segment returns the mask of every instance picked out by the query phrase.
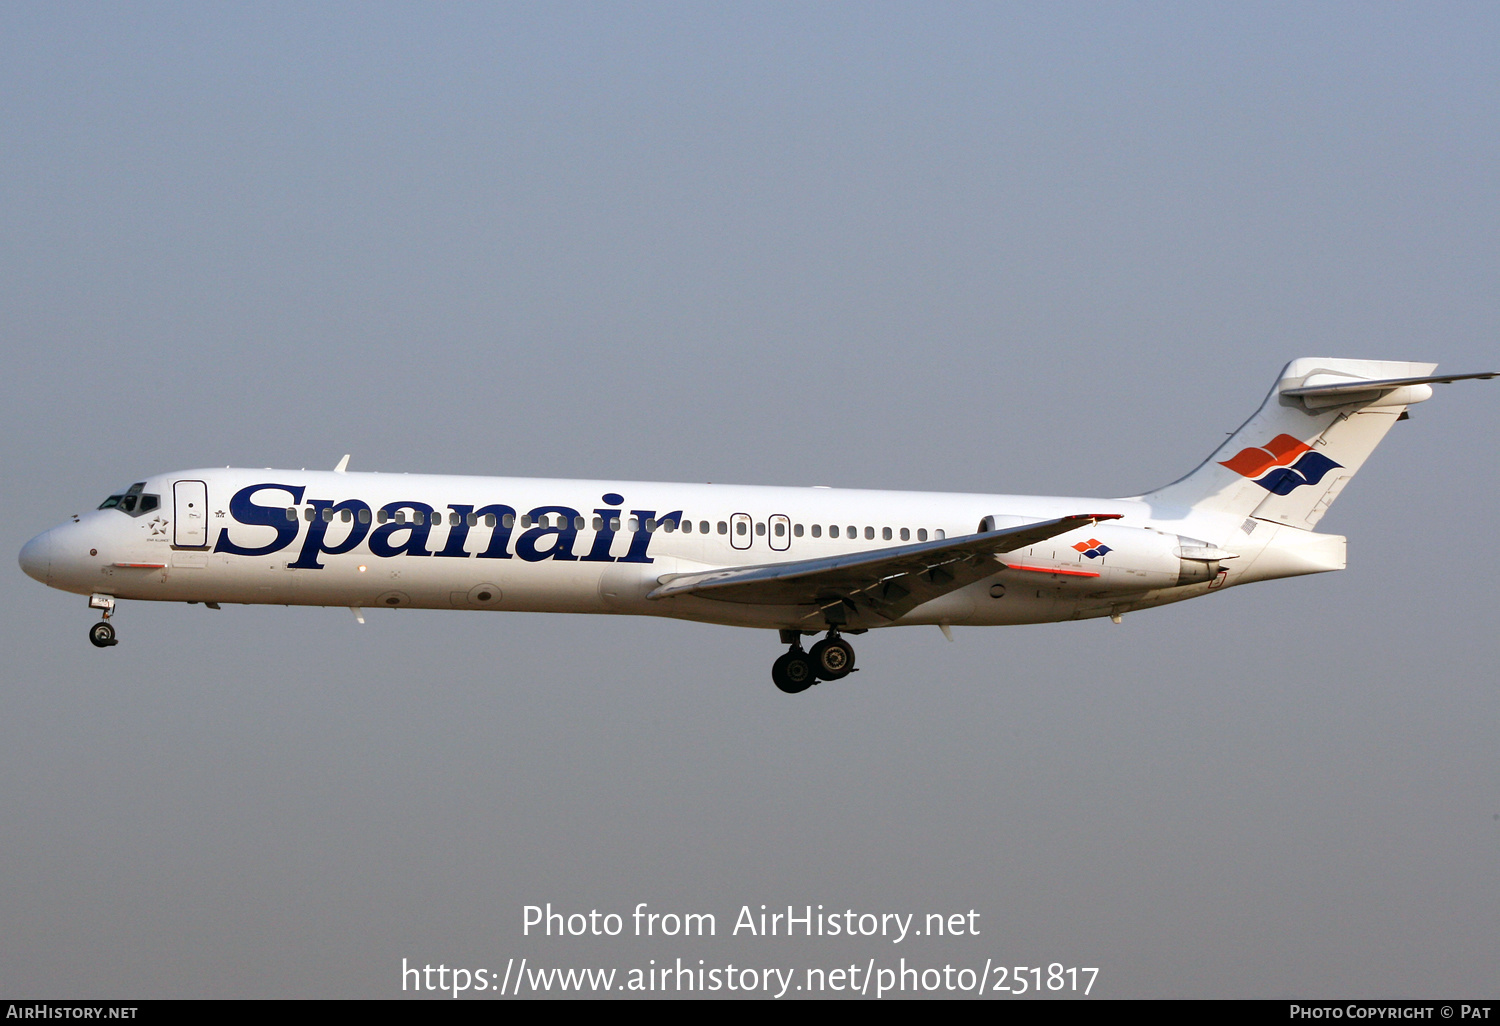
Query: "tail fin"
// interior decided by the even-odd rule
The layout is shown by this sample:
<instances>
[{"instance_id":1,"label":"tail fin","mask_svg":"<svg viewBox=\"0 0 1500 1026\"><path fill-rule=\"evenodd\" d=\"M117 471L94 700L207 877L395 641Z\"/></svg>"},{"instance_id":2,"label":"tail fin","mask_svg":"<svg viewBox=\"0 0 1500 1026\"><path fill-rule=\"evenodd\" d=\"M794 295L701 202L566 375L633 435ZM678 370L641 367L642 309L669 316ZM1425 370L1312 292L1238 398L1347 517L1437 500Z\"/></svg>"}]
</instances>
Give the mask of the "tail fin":
<instances>
[{"instance_id":1,"label":"tail fin","mask_svg":"<svg viewBox=\"0 0 1500 1026\"><path fill-rule=\"evenodd\" d=\"M1408 406L1431 398L1431 382L1493 375L1430 376L1437 365L1428 363L1302 358L1287 364L1260 409L1199 467L1182 479L1141 497L1154 506L1249 517L1310 531Z\"/></svg>"}]
</instances>

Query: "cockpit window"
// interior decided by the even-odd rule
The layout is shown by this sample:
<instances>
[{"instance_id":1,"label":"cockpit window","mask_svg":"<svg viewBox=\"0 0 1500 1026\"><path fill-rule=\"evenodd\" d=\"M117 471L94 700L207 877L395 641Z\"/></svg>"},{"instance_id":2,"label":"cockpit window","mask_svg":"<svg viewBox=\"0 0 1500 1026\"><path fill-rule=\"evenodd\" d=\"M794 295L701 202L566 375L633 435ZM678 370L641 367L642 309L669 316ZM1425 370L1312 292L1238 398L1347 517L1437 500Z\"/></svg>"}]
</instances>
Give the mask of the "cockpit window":
<instances>
[{"instance_id":1,"label":"cockpit window","mask_svg":"<svg viewBox=\"0 0 1500 1026\"><path fill-rule=\"evenodd\" d=\"M155 494L143 494L145 482L137 482L123 493L111 495L97 508L102 509L118 509L134 517L158 509L160 505L160 496Z\"/></svg>"}]
</instances>

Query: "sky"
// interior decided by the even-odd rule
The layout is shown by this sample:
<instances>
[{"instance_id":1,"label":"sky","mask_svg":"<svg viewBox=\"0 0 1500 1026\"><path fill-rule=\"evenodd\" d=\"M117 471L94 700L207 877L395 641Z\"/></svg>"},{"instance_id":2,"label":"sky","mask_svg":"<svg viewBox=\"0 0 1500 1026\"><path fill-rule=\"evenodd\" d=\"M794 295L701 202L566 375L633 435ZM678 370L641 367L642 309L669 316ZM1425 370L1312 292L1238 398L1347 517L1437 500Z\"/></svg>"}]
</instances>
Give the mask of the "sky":
<instances>
[{"instance_id":1,"label":"sky","mask_svg":"<svg viewBox=\"0 0 1500 1026\"><path fill-rule=\"evenodd\" d=\"M1314 356L1435 361L1447 372L1500 370L1500 9L1491 4L52 4L0 8L0 475L8 550L145 475L202 466L331 467L346 452L358 470L1108 496L1138 494L1188 471L1254 410L1286 360ZM858 640L860 673L792 698L770 685L775 634L644 618L377 610L361 627L345 609L121 604L118 648L92 649L84 598L42 588L11 563L0 597L0 994L7 998L416 997L403 965L647 968L667 964L795 969L1020 966L1096 967L1099 997L1472 997L1492 992L1500 926L1497 641L1486 511L1497 506L1495 384L1447 385L1391 434L1319 527L1350 538L1346 572L1256 585L1110 622L873 632ZM963 937L754 937L730 927L759 906L879 914L980 914ZM620 937L538 937L525 908L622 915ZM633 937L631 911L714 914L715 937Z\"/></svg>"}]
</instances>

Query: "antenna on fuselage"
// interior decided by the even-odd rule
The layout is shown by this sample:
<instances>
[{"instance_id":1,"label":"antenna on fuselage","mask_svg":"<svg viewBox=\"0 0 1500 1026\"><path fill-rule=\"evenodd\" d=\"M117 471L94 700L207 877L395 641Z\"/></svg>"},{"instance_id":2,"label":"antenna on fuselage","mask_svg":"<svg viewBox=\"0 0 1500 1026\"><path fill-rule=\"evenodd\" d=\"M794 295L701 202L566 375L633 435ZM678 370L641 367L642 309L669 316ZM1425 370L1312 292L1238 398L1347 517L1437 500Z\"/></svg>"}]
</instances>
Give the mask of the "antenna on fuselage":
<instances>
[{"instance_id":1,"label":"antenna on fuselage","mask_svg":"<svg viewBox=\"0 0 1500 1026\"><path fill-rule=\"evenodd\" d=\"M335 467L334 470L335 473L346 473L348 464L350 459L350 454L345 454Z\"/></svg>"}]
</instances>

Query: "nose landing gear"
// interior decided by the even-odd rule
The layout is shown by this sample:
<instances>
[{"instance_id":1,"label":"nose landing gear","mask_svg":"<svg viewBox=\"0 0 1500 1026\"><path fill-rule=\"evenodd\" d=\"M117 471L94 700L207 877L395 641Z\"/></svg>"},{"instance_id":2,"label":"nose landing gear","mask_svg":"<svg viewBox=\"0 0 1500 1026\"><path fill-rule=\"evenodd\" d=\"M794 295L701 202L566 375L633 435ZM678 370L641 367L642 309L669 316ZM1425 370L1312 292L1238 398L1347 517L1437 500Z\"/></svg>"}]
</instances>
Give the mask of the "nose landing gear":
<instances>
[{"instance_id":1,"label":"nose landing gear","mask_svg":"<svg viewBox=\"0 0 1500 1026\"><path fill-rule=\"evenodd\" d=\"M89 629L89 640L97 648L107 648L118 644L115 630L109 619L114 611L115 601L112 595L95 594L90 596L89 607L102 610L104 618Z\"/></svg>"},{"instance_id":2,"label":"nose landing gear","mask_svg":"<svg viewBox=\"0 0 1500 1026\"><path fill-rule=\"evenodd\" d=\"M828 637L814 644L809 652L804 652L800 643L800 632L792 630L782 631L782 640L790 644L790 649L776 660L772 668L772 679L778 689L791 695L804 691L820 680L829 681L841 679L854 671L855 657L853 647L834 630L830 630Z\"/></svg>"}]
</instances>

